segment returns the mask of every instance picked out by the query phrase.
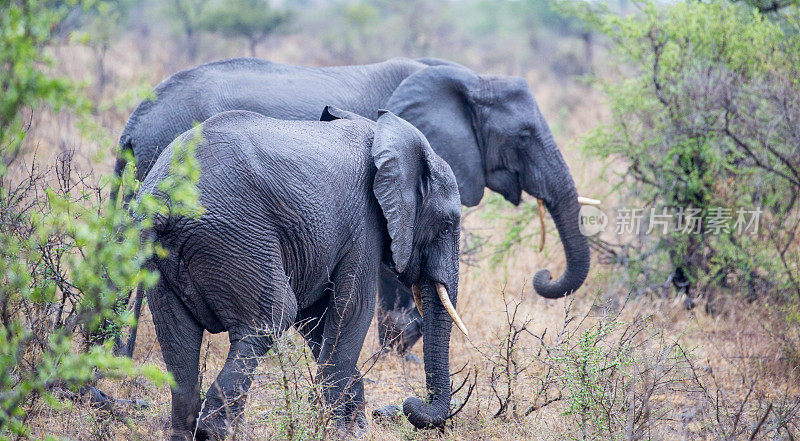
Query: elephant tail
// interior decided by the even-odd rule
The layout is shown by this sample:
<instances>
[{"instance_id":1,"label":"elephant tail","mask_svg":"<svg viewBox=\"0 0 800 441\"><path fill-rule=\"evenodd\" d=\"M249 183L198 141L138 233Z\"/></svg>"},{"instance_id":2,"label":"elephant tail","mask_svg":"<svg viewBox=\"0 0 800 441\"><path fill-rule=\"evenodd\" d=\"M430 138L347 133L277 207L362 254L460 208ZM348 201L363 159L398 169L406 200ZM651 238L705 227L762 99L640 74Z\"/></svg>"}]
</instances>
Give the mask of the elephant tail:
<instances>
[{"instance_id":1,"label":"elephant tail","mask_svg":"<svg viewBox=\"0 0 800 441\"><path fill-rule=\"evenodd\" d=\"M113 209L116 208L118 195L122 185L122 177L127 165L127 155L133 155L133 149L131 137L126 130L121 137L114 170L114 181L110 192L109 203L109 207ZM123 195L123 206L127 206L127 199L130 198Z\"/></svg>"},{"instance_id":2,"label":"elephant tail","mask_svg":"<svg viewBox=\"0 0 800 441\"><path fill-rule=\"evenodd\" d=\"M134 323L131 329L130 335L125 348L125 356L132 358L135 347L139 320L144 296L144 287L140 284L137 288L134 303Z\"/></svg>"},{"instance_id":3,"label":"elephant tail","mask_svg":"<svg viewBox=\"0 0 800 441\"><path fill-rule=\"evenodd\" d=\"M117 209L119 191L122 187L122 177L127 165L127 155L133 153L131 138L128 134L126 129L120 139L114 171L114 180L111 187L108 205L109 213ZM140 313L143 293L143 290L140 284L137 289L134 306L134 310L135 322L132 327L130 336L122 354L115 350L116 355L122 355L130 358L133 354L137 332L138 321ZM123 208L127 210L127 199L123 194Z\"/></svg>"}]
</instances>

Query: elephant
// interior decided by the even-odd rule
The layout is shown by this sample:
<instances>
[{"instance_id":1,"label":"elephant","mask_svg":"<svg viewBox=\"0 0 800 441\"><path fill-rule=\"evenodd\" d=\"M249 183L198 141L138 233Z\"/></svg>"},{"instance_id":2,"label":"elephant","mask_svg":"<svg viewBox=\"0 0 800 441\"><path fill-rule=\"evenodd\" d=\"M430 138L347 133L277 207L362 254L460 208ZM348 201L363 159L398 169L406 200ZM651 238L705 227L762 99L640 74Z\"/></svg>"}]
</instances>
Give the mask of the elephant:
<instances>
[{"instance_id":1,"label":"elephant","mask_svg":"<svg viewBox=\"0 0 800 441\"><path fill-rule=\"evenodd\" d=\"M460 201L455 177L447 163L435 154L422 134L409 123L385 110L374 121L328 106L319 121L282 121L248 111L223 111L176 138L157 159L144 180L138 197L166 198L158 185L170 176L170 163L175 151L201 135L195 154L200 166L198 189L203 210L199 216L163 213L156 216L144 237L155 240L169 252L163 257L153 256L148 266L160 273L159 283L146 294L166 365L176 382L172 392L172 439L184 439L196 429L201 438L224 438L242 412L253 371L276 337L294 325L307 341L318 363L326 402L332 406L339 425L356 431L364 425L364 392L357 362L374 310L380 265L391 266L400 279L420 293L426 336L424 354L428 403L412 396L404 402L403 411L414 427L441 427L450 412L449 344L452 322L467 331L455 309L458 294ZM198 387L198 368L203 332L229 332L230 352L202 407Z\"/></svg>"},{"instance_id":2,"label":"elephant","mask_svg":"<svg viewBox=\"0 0 800 441\"><path fill-rule=\"evenodd\" d=\"M409 122L424 134L434 151L448 163L455 174L462 205L469 207L479 204L486 186L517 206L523 190L540 201L540 218L544 215L543 204L552 215L566 254L566 271L554 282L548 270L539 270L533 278L533 288L544 298L558 298L572 293L581 286L589 271L590 255L588 240L579 231L579 198L572 177L549 128L527 83L523 78L498 75L481 75L457 63L429 58L418 59L396 58L375 64L316 68L284 65L254 58L237 58L204 64L172 75L155 88L155 98L141 103L130 116L120 140L120 150L115 170L119 175L125 169L127 152L131 152L138 162L137 178L142 179L165 146L194 123L226 110L249 110L280 119L313 120L326 103L373 120L378 117L378 109L385 108ZM413 305L411 290L387 268L383 268L379 292L379 334L386 345L390 328L403 330L395 344L401 352L412 346L423 333L422 320Z\"/></svg>"}]
</instances>

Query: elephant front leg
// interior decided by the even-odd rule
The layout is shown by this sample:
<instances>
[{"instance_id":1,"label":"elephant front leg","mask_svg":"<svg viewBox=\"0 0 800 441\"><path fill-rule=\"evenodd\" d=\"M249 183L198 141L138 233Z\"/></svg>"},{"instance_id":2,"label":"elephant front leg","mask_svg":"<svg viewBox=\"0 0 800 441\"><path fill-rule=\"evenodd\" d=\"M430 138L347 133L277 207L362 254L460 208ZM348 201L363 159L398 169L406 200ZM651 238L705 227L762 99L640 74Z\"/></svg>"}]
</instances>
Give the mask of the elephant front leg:
<instances>
[{"instance_id":1,"label":"elephant front leg","mask_svg":"<svg viewBox=\"0 0 800 441\"><path fill-rule=\"evenodd\" d=\"M364 390L363 381L357 365L359 356L374 313L375 303L376 277L372 277L362 268L355 268L349 271L344 269L334 276L334 291L331 298L332 307L328 308L324 318L323 342L318 360L318 376L321 380L325 402L331 409L338 426L342 429L350 431L361 431L366 425Z\"/></svg>"}]
</instances>

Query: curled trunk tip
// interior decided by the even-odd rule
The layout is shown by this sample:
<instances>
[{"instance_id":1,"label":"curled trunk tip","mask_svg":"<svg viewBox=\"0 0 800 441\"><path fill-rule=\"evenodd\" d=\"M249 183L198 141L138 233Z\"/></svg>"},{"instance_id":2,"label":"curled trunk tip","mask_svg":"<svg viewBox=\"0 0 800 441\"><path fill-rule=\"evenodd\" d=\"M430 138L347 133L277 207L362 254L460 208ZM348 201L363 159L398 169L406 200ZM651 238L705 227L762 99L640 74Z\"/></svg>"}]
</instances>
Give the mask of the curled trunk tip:
<instances>
[{"instance_id":1,"label":"curled trunk tip","mask_svg":"<svg viewBox=\"0 0 800 441\"><path fill-rule=\"evenodd\" d=\"M403 411L410 423L417 429L427 429L440 427L444 424L447 413L432 409L424 402L420 399L415 397L408 397L403 404Z\"/></svg>"},{"instance_id":2,"label":"curled trunk tip","mask_svg":"<svg viewBox=\"0 0 800 441\"><path fill-rule=\"evenodd\" d=\"M557 281L552 281L550 271L543 269L537 272L533 279L534 290L544 298L560 298L571 294L581 286L587 277L590 265L590 252L587 238L580 231L580 204L576 190L573 188L561 197L553 200L546 204L554 220L565 251L567 266L563 275Z\"/></svg>"}]
</instances>

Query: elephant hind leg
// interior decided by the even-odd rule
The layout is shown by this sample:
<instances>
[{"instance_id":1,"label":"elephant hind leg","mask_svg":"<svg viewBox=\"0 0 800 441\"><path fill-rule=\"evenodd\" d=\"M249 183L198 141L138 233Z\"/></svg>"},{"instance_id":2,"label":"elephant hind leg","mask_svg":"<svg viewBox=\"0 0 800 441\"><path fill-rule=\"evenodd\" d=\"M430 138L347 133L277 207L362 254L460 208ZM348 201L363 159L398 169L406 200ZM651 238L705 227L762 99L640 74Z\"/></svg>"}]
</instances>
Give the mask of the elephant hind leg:
<instances>
[{"instance_id":1,"label":"elephant hind leg","mask_svg":"<svg viewBox=\"0 0 800 441\"><path fill-rule=\"evenodd\" d=\"M172 419L171 424L173 440L192 439L192 434L200 408L200 400L198 379L199 371L199 360L203 334L203 329L197 322L166 281L162 277L156 287L148 293L148 304L152 314L155 329L167 369L174 377L176 384L172 391Z\"/></svg>"},{"instance_id":2,"label":"elephant hind leg","mask_svg":"<svg viewBox=\"0 0 800 441\"><path fill-rule=\"evenodd\" d=\"M230 434L242 415L253 376L261 358L267 354L275 339L279 338L295 321L298 308L296 298L281 267L274 262L265 267L266 275L263 285L254 280L248 284L246 279L242 285L251 287L240 291L241 297L259 299L260 312L252 314L241 313L241 317L247 317L254 322L246 323L242 320L229 330L230 348L225 364L216 379L207 392L198 426L198 435L202 438L223 439ZM260 298L257 293L263 293Z\"/></svg>"},{"instance_id":3,"label":"elephant hind leg","mask_svg":"<svg viewBox=\"0 0 800 441\"><path fill-rule=\"evenodd\" d=\"M259 363L259 359L265 355L273 344L273 337L269 335L258 335L254 333L239 339L232 340L227 360L218 376L207 392L198 426L198 439L224 439L233 431L233 427L237 423L243 412L247 396L255 370Z\"/></svg>"},{"instance_id":4,"label":"elephant hind leg","mask_svg":"<svg viewBox=\"0 0 800 441\"><path fill-rule=\"evenodd\" d=\"M295 322L295 327L305 339L316 361L318 361L323 342L324 320L325 313L329 305L329 298L326 296L310 306L298 312Z\"/></svg>"}]
</instances>

